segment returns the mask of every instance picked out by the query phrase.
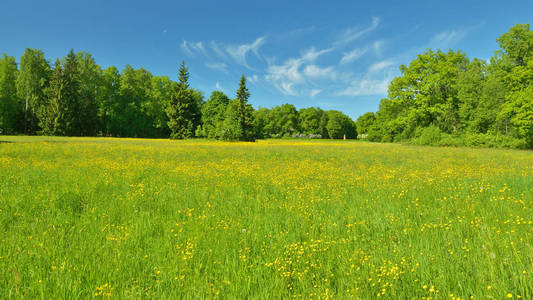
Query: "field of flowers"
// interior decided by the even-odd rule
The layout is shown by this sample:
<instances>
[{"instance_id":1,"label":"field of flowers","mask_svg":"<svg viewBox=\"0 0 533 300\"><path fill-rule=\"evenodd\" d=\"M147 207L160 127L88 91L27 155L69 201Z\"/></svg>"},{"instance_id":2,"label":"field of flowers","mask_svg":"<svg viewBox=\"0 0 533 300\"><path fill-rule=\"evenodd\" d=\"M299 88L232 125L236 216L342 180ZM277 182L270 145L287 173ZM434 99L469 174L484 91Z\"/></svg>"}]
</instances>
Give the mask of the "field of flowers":
<instances>
[{"instance_id":1,"label":"field of flowers","mask_svg":"<svg viewBox=\"0 0 533 300\"><path fill-rule=\"evenodd\" d=\"M69 299L97 297L126 298L297 298L472 299L533 298L533 151L423 147L341 141L261 141L253 143L92 138L1 137L0 154L0 296L7 298Z\"/></svg>"}]
</instances>

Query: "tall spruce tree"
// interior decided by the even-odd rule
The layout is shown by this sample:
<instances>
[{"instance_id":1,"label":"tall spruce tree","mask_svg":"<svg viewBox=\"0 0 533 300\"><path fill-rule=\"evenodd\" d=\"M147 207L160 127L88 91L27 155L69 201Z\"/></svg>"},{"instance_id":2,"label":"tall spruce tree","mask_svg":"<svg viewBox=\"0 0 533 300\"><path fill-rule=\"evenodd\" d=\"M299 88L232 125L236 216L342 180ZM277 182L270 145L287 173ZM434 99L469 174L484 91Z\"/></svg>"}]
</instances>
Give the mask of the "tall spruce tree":
<instances>
[{"instance_id":1,"label":"tall spruce tree","mask_svg":"<svg viewBox=\"0 0 533 300\"><path fill-rule=\"evenodd\" d=\"M246 86L246 79L243 73L240 80L239 87L237 91L237 99L239 103L240 127L241 125L243 135L241 140L248 141L255 141L255 135L253 115L253 110L252 106L248 103L248 99L250 95L248 88Z\"/></svg>"},{"instance_id":2,"label":"tall spruce tree","mask_svg":"<svg viewBox=\"0 0 533 300\"><path fill-rule=\"evenodd\" d=\"M174 84L173 91L171 95L169 103L166 109L166 112L169 119L168 126L170 130L171 138L178 139L190 138L194 132L194 124L192 119L194 108L194 101L193 96L188 84L189 74L187 67L185 67L184 61L182 61L179 71L179 83Z\"/></svg>"},{"instance_id":3,"label":"tall spruce tree","mask_svg":"<svg viewBox=\"0 0 533 300\"><path fill-rule=\"evenodd\" d=\"M226 112L226 116L223 125L221 138L227 140L255 141L256 134L254 126L253 107L247 103L250 95L248 88L246 86L246 79L243 74L241 77L236 99L231 101L228 106Z\"/></svg>"},{"instance_id":4,"label":"tall spruce tree","mask_svg":"<svg viewBox=\"0 0 533 300\"><path fill-rule=\"evenodd\" d=\"M64 111L65 107L63 95L65 84L62 67L59 60L56 60L54 72L51 77L49 86L46 88L45 93L47 98L44 104L40 107L38 112L39 122L43 134L48 135L64 135L66 127L64 116Z\"/></svg>"},{"instance_id":5,"label":"tall spruce tree","mask_svg":"<svg viewBox=\"0 0 533 300\"><path fill-rule=\"evenodd\" d=\"M80 85L80 79L78 62L73 50L71 50L65 59L63 72L64 84L63 93L62 97L63 97L65 128L64 134L70 136L78 136L83 134L83 126L82 121L84 112L81 104Z\"/></svg>"}]
</instances>

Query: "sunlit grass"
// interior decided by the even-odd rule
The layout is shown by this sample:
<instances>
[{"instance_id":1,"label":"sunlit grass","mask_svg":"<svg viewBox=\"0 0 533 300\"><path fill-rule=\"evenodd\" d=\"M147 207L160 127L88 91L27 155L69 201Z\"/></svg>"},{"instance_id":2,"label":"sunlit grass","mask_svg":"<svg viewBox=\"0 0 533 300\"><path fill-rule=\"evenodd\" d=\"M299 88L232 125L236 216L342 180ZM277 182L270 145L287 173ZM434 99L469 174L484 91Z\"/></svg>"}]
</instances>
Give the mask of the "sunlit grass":
<instances>
[{"instance_id":1,"label":"sunlit grass","mask_svg":"<svg viewBox=\"0 0 533 300\"><path fill-rule=\"evenodd\" d=\"M260 141L256 143L235 143L133 139L22 137L1 137L0 153L0 295L10 298L77 298L100 297L129 298L288 298L461 298L533 298L533 153L529 151L422 147L337 141Z\"/></svg>"}]
</instances>

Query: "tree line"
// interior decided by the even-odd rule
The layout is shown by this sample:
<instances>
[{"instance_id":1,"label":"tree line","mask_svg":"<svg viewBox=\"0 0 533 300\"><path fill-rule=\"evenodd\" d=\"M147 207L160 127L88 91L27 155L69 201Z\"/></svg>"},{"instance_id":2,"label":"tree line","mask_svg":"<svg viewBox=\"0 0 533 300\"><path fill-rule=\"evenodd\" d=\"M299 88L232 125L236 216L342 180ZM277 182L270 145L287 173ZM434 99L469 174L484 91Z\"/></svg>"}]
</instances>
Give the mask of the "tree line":
<instances>
[{"instance_id":1,"label":"tree line","mask_svg":"<svg viewBox=\"0 0 533 300\"><path fill-rule=\"evenodd\" d=\"M179 68L178 83L165 76L155 76L143 68L135 69L128 65L120 72L113 66L103 69L97 65L91 53L71 51L51 66L41 50L27 48L18 65L14 58L4 54L0 61L0 134L40 134L47 135L182 138L201 137L225 140L243 140L252 141L258 138L300 137L311 138L361 138L379 142L403 142L434 145L457 145L526 148L533 148L533 32L528 24L517 24L497 39L500 48L488 62L477 58L469 59L463 51L428 50L418 55L408 66L400 65L401 75L393 79L388 88L388 97L381 100L378 111L364 114L354 122L342 112L311 107L297 110L291 103L269 108L254 109L248 102L250 94L243 74L234 100L220 91L214 91L206 101L201 92L189 87L189 71L183 62Z\"/></svg>"},{"instance_id":2,"label":"tree line","mask_svg":"<svg viewBox=\"0 0 533 300\"><path fill-rule=\"evenodd\" d=\"M393 79L388 88L388 97L382 100L377 113L369 112L359 117L356 123L359 134L371 141L386 142L409 142L434 145L457 145L526 148L533 148L533 32L528 24L517 24L497 39L500 48L488 62L475 58L471 60L461 51L451 51L446 52L429 50L419 55L407 66L400 66L401 76Z\"/></svg>"},{"instance_id":3,"label":"tree line","mask_svg":"<svg viewBox=\"0 0 533 300\"><path fill-rule=\"evenodd\" d=\"M188 70L184 62L180 65L177 83L166 76L155 76L143 68L135 69L128 65L120 72L114 65L103 70L95 61L91 54L84 52L75 53L72 49L63 59L57 59L52 66L46 59L42 50L27 48L18 65L14 58L4 54L0 61L0 134L12 134L74 136L100 136L173 138L180 139L196 137L204 137L216 139L252 141L258 138L300 137L313 138L357 138L355 121L339 111L326 111L314 107L297 110L292 104L286 104L269 109L265 108L254 109L248 102L250 93L246 85L246 77L242 75L234 100L217 90L206 100L201 92L190 87Z\"/></svg>"}]
</instances>

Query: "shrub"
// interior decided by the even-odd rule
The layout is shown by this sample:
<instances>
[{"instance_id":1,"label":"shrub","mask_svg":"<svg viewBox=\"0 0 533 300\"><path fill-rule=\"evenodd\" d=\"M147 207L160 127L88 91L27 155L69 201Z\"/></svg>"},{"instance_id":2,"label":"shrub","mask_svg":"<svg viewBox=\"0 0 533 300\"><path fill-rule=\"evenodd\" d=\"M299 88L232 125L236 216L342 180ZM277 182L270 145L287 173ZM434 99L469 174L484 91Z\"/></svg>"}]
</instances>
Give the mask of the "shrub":
<instances>
[{"instance_id":1,"label":"shrub","mask_svg":"<svg viewBox=\"0 0 533 300\"><path fill-rule=\"evenodd\" d=\"M423 129L419 138L418 139L418 143L422 145L438 145L439 141L441 140L441 136L442 134L439 128L435 126L432 125Z\"/></svg>"}]
</instances>

